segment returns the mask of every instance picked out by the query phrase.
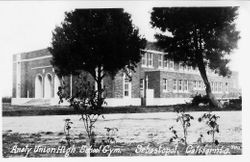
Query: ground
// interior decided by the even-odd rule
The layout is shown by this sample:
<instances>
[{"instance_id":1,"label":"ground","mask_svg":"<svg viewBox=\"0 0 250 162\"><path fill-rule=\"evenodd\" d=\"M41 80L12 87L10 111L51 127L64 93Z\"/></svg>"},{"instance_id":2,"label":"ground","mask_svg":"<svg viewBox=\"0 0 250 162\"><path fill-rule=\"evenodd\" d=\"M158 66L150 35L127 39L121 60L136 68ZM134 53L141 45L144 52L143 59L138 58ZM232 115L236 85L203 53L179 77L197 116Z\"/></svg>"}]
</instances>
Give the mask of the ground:
<instances>
[{"instance_id":1,"label":"ground","mask_svg":"<svg viewBox=\"0 0 250 162\"><path fill-rule=\"evenodd\" d=\"M171 150L175 149L176 143L169 143L169 139L173 136L168 127L174 126L176 129L179 136L182 136L182 132L180 124L176 122L176 113L172 112L159 112L157 113L153 113L105 114L105 119L100 118L96 124L95 128L96 138L96 147L100 147L102 140L107 137L104 127L115 127L119 129L117 133L116 140L117 143L112 145L112 148L116 148L118 151L110 155L113 156L131 156L166 155L161 153L153 154L144 151L138 151L138 147L157 149L160 147ZM11 150L16 146L20 148L26 146L34 149L35 146L40 146L50 148L56 148L59 146L67 146L63 129L64 127L64 119L68 118L74 121L70 132L72 140L71 146L80 147L86 145L86 134L83 128L83 123L79 119L79 115L51 115L48 116L3 117L3 157L21 156L25 156L25 153L11 153ZM219 140L219 145L214 148L229 148L229 154L242 154L242 134L241 111L219 111L221 112L214 112L221 117L218 122L220 126L220 133L216 134L216 139ZM204 134L204 143L200 147L207 144L206 148L210 146L211 136L207 135L206 132L208 128L204 123L200 123L196 120L205 112L190 112L190 114L194 116L194 120L191 122L191 126L188 132L188 144L189 144L196 148L197 146L197 140L200 134ZM64 153L55 154L47 153L40 153L30 152L29 157L46 157L65 156ZM167 155L184 155L183 149L185 146L181 145L178 148L179 153L174 152ZM84 156L87 154L78 152L70 154L70 156ZM94 156L108 156L108 153L100 153L102 152L94 154Z\"/></svg>"}]
</instances>

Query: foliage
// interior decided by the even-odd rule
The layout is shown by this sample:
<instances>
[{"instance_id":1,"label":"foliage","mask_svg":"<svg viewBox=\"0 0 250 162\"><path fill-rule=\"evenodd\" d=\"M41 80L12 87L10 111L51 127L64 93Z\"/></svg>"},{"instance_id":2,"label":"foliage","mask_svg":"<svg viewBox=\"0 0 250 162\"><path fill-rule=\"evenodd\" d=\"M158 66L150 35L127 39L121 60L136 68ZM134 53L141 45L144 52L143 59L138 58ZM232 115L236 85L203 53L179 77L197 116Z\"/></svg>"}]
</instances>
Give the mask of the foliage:
<instances>
[{"instance_id":1,"label":"foliage","mask_svg":"<svg viewBox=\"0 0 250 162\"><path fill-rule=\"evenodd\" d=\"M98 91L94 89L94 87L87 81L87 77L84 75L80 75L79 74L78 79L75 83L75 84L77 88L76 92L73 96L69 96L68 97L66 93L63 93L65 88L63 86L59 88L58 94L60 99L59 103L63 102L63 99L65 99L70 103L70 107L72 107L77 113L81 115L81 116L80 120L83 122L85 131L86 131L89 141L89 145L94 145L95 141L95 134L93 130L94 129L94 125L100 116L105 117L102 115L103 111L103 107L99 107L99 103L101 102L101 105L105 104L105 97L99 98L97 96Z\"/></svg>"},{"instance_id":2,"label":"foliage","mask_svg":"<svg viewBox=\"0 0 250 162\"><path fill-rule=\"evenodd\" d=\"M118 130L119 129L114 127L114 128L105 127L104 129L106 129L106 139L102 141L104 143L102 144L108 145L115 144L116 143L116 139Z\"/></svg>"},{"instance_id":3,"label":"foliage","mask_svg":"<svg viewBox=\"0 0 250 162\"><path fill-rule=\"evenodd\" d=\"M200 104L206 105L211 104L211 102L209 98L208 99L207 95L203 95L199 94L194 96L193 97L191 101L191 105L196 106L198 106Z\"/></svg>"},{"instance_id":4,"label":"foliage","mask_svg":"<svg viewBox=\"0 0 250 162\"><path fill-rule=\"evenodd\" d=\"M234 21L237 17L238 13L237 14L238 7L198 7L194 8L189 7L185 8L153 8L153 12L151 14L151 23L154 28L158 28L165 33L156 34L157 44L167 53L165 57L189 66L198 67L202 78L206 87L206 92L214 106L222 107L211 92L211 87L206 73L207 67L213 70L217 73L223 76L231 75L231 73L227 65L230 61L228 56L237 46L237 42L240 37L235 25Z\"/></svg>"},{"instance_id":5,"label":"foliage","mask_svg":"<svg viewBox=\"0 0 250 162\"><path fill-rule=\"evenodd\" d=\"M229 105L240 105L241 107L242 103L242 98L240 95L238 99L230 99L229 101Z\"/></svg>"},{"instance_id":6,"label":"foliage","mask_svg":"<svg viewBox=\"0 0 250 162\"><path fill-rule=\"evenodd\" d=\"M188 129L191 125L190 121L194 119L191 115L186 113L183 111L177 111L178 115L176 121L176 122L180 122L182 126L183 132L183 136L182 138L178 137L177 132L178 131L174 130L173 126L169 128L174 135L171 139L170 137L170 142L174 141L175 140L180 141L178 142L183 142L187 147L187 139L188 133L187 131Z\"/></svg>"},{"instance_id":7,"label":"foliage","mask_svg":"<svg viewBox=\"0 0 250 162\"><path fill-rule=\"evenodd\" d=\"M2 103L11 103L11 97L2 97Z\"/></svg>"},{"instance_id":8,"label":"foliage","mask_svg":"<svg viewBox=\"0 0 250 162\"><path fill-rule=\"evenodd\" d=\"M219 133L219 123L218 125L217 121L219 118L220 117L215 114L211 114L210 112L208 113L204 113L202 117L198 118L199 123L200 122L205 121L206 125L209 127L209 131L208 129L207 134L212 136L212 143L217 145L219 144L218 140L215 140L215 133Z\"/></svg>"},{"instance_id":9,"label":"foliage","mask_svg":"<svg viewBox=\"0 0 250 162\"><path fill-rule=\"evenodd\" d=\"M66 12L64 22L62 22L61 26L57 26L53 32L52 45L49 49L53 56L52 64L54 65L56 71L59 75L78 74L82 70L89 72L93 76L95 80L102 78L107 74L115 75L120 70L126 67L132 70L141 59L140 52L140 48L144 48L146 40L140 37L138 29L132 24L131 16L122 9L77 9L70 12ZM98 78L96 74L96 68L103 74Z\"/></svg>"},{"instance_id":10,"label":"foliage","mask_svg":"<svg viewBox=\"0 0 250 162\"><path fill-rule=\"evenodd\" d=\"M63 121L65 121L64 130L65 138L67 142L68 147L70 147L70 140L71 142L70 132L71 126L70 125L74 123L68 118Z\"/></svg>"}]
</instances>

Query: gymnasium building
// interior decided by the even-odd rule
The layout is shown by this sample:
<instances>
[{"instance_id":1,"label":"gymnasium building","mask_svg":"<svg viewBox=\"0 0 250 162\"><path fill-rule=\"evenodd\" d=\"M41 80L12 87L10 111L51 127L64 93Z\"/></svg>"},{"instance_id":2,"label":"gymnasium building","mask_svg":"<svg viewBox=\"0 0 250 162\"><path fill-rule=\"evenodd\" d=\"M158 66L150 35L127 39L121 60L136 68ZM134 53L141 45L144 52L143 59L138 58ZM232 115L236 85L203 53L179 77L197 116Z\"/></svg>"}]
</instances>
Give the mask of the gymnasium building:
<instances>
[{"instance_id":1,"label":"gymnasium building","mask_svg":"<svg viewBox=\"0 0 250 162\"><path fill-rule=\"evenodd\" d=\"M141 105L143 100L148 105L170 105L186 103L190 101L192 96L199 94L205 94L205 88L203 81L197 68L187 66L183 66L170 60L164 60L164 53L155 47L154 44L149 42L146 47L147 48L141 50L142 58L132 75L132 81L123 72L119 72L113 79L110 77L105 77L103 81L103 86L105 86L105 93L107 106L137 106ZM61 79L56 75L53 67L50 62L52 58L52 56L48 49L43 49L35 51L22 53L13 55L13 79L12 102L13 105L57 105L59 100L57 94L58 87L61 85ZM220 99L234 98L239 97L240 93L238 82L238 73L233 71L231 77L224 77L220 76L209 69L207 69L207 73L214 95ZM74 84L78 76L71 76L63 76L69 95L75 94L76 88ZM91 83L95 84L93 78Z\"/></svg>"}]
</instances>

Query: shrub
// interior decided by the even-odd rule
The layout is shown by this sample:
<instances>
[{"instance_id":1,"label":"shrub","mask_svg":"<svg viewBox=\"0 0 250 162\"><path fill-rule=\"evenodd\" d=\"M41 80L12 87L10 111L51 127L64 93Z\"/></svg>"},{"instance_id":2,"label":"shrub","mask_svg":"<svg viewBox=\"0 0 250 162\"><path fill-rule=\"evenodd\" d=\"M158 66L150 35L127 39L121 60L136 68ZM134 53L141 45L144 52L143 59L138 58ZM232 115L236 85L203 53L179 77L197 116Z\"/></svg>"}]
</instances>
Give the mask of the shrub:
<instances>
[{"instance_id":1,"label":"shrub","mask_svg":"<svg viewBox=\"0 0 250 162\"><path fill-rule=\"evenodd\" d=\"M102 141L104 145L111 145L116 143L117 134L118 130L119 129L114 127L114 128L105 127L104 129L106 129L106 139L105 139Z\"/></svg>"},{"instance_id":2,"label":"shrub","mask_svg":"<svg viewBox=\"0 0 250 162\"><path fill-rule=\"evenodd\" d=\"M200 122L205 121L206 125L209 127L209 131L208 129L207 134L212 136L212 144L216 144L217 145L219 144L218 140L215 140L215 133L219 133L219 123L218 125L217 121L219 118L220 117L215 114L211 114L210 112L208 113L204 113L202 117L198 118L199 123Z\"/></svg>"},{"instance_id":3,"label":"shrub","mask_svg":"<svg viewBox=\"0 0 250 162\"><path fill-rule=\"evenodd\" d=\"M80 119L83 122L84 128L87 134L88 138L87 144L89 147L94 146L95 142L95 137L96 135L93 130L95 127L94 125L99 118L100 116L104 118L103 113L103 104L106 104L105 99L104 97L100 97L98 94L103 93L104 89L101 90L101 92L96 90L95 89L89 82L86 75L82 74L81 73L78 77L77 81L75 82L76 88L76 92L73 96L69 96L64 92L65 87L61 86L58 90L58 95L60 100L59 103L63 102L63 99L65 99L70 103L70 107L71 107L81 116ZM88 157L91 154L87 154Z\"/></svg>"},{"instance_id":4,"label":"shrub","mask_svg":"<svg viewBox=\"0 0 250 162\"><path fill-rule=\"evenodd\" d=\"M193 96L191 101L191 105L195 106L199 106L201 104L206 105L210 105L211 103L210 99L206 96L208 95L203 95L200 94Z\"/></svg>"},{"instance_id":5,"label":"shrub","mask_svg":"<svg viewBox=\"0 0 250 162\"><path fill-rule=\"evenodd\" d=\"M187 147L187 139L188 133L187 131L188 129L191 125L190 121L194 119L191 115L186 113L183 111L177 111L178 115L176 121L176 122L180 122L183 129L183 137L178 137L177 132L173 127L173 126L169 128L170 130L174 135L171 139L170 137L170 142L174 141L175 139L178 142L183 142Z\"/></svg>"},{"instance_id":6,"label":"shrub","mask_svg":"<svg viewBox=\"0 0 250 162\"><path fill-rule=\"evenodd\" d=\"M70 132L71 126L70 125L74 123L68 118L63 121L65 121L64 130L65 138L67 142L68 147L70 147L70 140L71 142Z\"/></svg>"},{"instance_id":7,"label":"shrub","mask_svg":"<svg viewBox=\"0 0 250 162\"><path fill-rule=\"evenodd\" d=\"M11 103L11 97L2 97L2 103Z\"/></svg>"}]
</instances>

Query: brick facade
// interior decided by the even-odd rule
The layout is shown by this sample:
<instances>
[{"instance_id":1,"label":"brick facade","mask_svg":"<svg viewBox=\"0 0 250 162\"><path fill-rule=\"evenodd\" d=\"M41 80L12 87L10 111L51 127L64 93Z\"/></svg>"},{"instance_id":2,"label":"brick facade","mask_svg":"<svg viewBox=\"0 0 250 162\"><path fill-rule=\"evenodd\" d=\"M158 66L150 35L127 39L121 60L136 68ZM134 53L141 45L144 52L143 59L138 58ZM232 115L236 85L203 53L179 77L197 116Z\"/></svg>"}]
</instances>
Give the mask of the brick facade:
<instances>
[{"instance_id":1,"label":"brick facade","mask_svg":"<svg viewBox=\"0 0 250 162\"><path fill-rule=\"evenodd\" d=\"M189 67L184 68L179 64L163 60L164 53L151 47L154 47L149 44L144 51L142 49L142 61L138 65L135 72L132 72L132 77L130 90L131 92L131 98L140 98L144 96L144 92L143 83L146 83L147 88L153 90L153 94L154 98L186 98L198 93L205 94L203 82L197 69ZM42 96L45 97L45 80L49 75L51 83L52 92L51 97L56 97L56 90L55 83L56 75L53 68L50 63L52 56L47 49L25 53L18 54L13 56L13 87L12 94L13 98L35 98L35 89L36 77L39 75L42 79L43 88L42 92ZM217 90L213 93L218 97L231 97L239 95L238 78L238 73L234 72L231 77L222 77L215 74L210 70L208 70L208 77L211 84L217 85ZM113 79L109 76L105 77L103 83L105 87L105 96L108 98L125 98L124 87L125 82L124 78L124 74L121 70ZM66 76L64 78L67 89L65 90L70 94L76 91L75 83L77 80L77 76ZM85 73L88 77L89 82L94 85L94 81L90 74ZM173 88L176 83L176 90ZM214 85L213 89L216 88Z\"/></svg>"}]
</instances>

